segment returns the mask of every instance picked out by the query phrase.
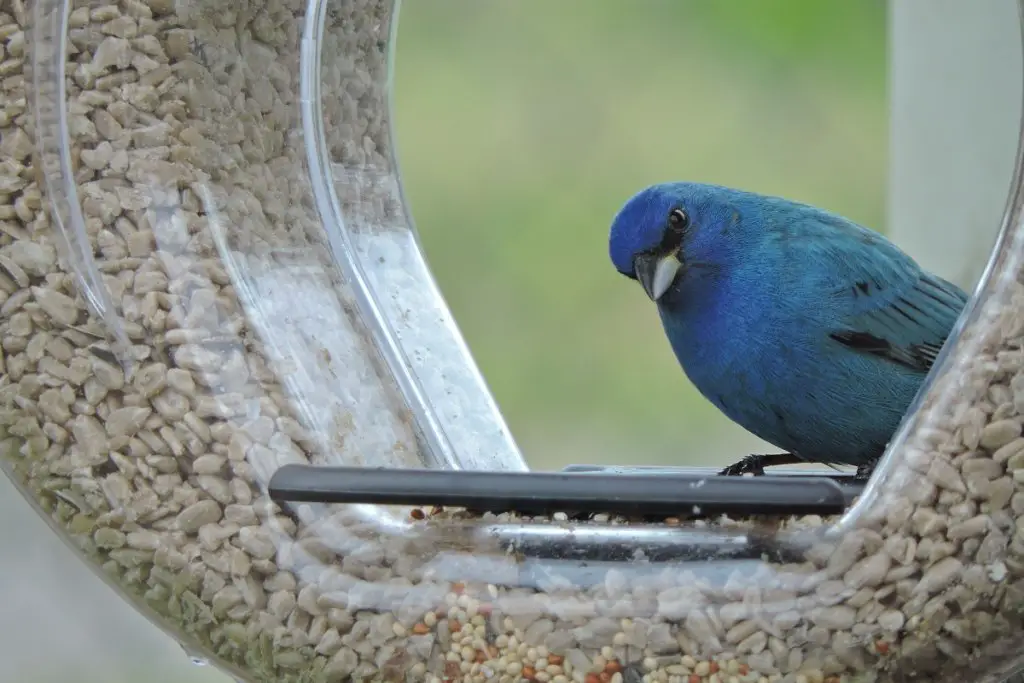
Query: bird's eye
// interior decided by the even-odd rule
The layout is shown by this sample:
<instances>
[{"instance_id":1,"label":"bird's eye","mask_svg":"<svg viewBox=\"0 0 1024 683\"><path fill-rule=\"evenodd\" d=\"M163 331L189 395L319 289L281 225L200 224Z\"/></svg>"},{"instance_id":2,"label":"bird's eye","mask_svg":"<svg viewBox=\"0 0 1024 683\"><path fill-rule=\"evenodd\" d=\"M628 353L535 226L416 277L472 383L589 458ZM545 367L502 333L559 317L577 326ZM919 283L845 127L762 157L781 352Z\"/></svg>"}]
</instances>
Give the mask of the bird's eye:
<instances>
[{"instance_id":1,"label":"bird's eye","mask_svg":"<svg viewBox=\"0 0 1024 683\"><path fill-rule=\"evenodd\" d=\"M661 241L655 251L663 254L676 251L680 248L685 238L690 222L689 216L683 208L674 208L669 213L667 219L667 225L663 231Z\"/></svg>"},{"instance_id":2,"label":"bird's eye","mask_svg":"<svg viewBox=\"0 0 1024 683\"><path fill-rule=\"evenodd\" d=\"M676 208L671 211L669 215L669 222L672 227L677 230L681 230L688 226L689 222L688 214L682 208Z\"/></svg>"}]
</instances>

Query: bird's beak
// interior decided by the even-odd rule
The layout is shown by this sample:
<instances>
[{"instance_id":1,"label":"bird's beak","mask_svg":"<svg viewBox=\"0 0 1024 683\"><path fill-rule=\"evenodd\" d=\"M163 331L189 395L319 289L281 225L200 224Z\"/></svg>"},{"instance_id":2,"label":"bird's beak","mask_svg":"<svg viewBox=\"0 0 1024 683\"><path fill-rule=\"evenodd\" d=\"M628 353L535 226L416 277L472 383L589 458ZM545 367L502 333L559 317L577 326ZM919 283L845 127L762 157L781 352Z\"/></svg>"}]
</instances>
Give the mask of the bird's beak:
<instances>
[{"instance_id":1,"label":"bird's beak","mask_svg":"<svg viewBox=\"0 0 1024 683\"><path fill-rule=\"evenodd\" d=\"M674 282L682 266L682 262L678 258L677 253L674 251L668 254L660 256L648 255L638 256L634 263L634 269L638 280L646 293L651 300L657 302Z\"/></svg>"}]
</instances>

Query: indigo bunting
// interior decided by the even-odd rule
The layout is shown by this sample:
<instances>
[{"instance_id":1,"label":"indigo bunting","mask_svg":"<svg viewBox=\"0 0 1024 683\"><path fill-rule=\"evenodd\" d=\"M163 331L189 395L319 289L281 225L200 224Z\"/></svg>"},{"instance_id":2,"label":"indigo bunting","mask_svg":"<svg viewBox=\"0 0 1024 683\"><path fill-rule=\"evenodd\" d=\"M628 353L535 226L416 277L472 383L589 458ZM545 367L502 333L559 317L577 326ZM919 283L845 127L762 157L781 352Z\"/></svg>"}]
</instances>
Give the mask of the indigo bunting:
<instances>
[{"instance_id":1,"label":"indigo bunting","mask_svg":"<svg viewBox=\"0 0 1024 683\"><path fill-rule=\"evenodd\" d=\"M927 271L883 236L836 214L806 204L720 186L686 182L655 184L630 198L614 218L609 235L609 255L618 272L639 282L647 296L656 303L665 333L684 372L702 395L734 422L787 453L752 455L723 470L722 474L762 473L765 466L803 462L857 466L859 477L867 476L883 453L966 304L968 296L955 285Z\"/></svg>"}]
</instances>

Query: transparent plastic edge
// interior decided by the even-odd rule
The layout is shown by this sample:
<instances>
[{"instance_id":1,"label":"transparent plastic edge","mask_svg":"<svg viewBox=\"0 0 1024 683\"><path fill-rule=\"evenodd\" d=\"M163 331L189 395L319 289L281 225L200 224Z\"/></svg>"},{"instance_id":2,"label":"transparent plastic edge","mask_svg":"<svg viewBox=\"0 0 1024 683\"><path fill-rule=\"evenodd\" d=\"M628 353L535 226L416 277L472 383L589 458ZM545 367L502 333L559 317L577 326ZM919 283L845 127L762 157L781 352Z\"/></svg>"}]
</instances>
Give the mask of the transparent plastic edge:
<instances>
[{"instance_id":1,"label":"transparent plastic edge","mask_svg":"<svg viewBox=\"0 0 1024 683\"><path fill-rule=\"evenodd\" d=\"M320 51L325 25L327 0L309 0L301 50L301 104L304 129L313 136L306 136L307 162L318 211L327 236L335 264L352 284L359 310L372 333L377 347L413 414L425 443L427 457L431 458L434 467L459 469L460 463L417 378L411 370L409 362L386 317L375 299L346 228L340 203L330 178L330 167L324 163L329 159L320 112L322 104L320 88ZM395 1L391 11L391 23L395 24L398 5Z\"/></svg>"},{"instance_id":2,"label":"transparent plastic edge","mask_svg":"<svg viewBox=\"0 0 1024 683\"><path fill-rule=\"evenodd\" d=\"M35 0L32 15L32 38L26 47L30 51L32 108L36 132L35 141L39 171L51 210L50 215L58 249L77 279L83 298L96 315L104 321L113 339L114 351L127 375L131 376L132 360L129 353L130 343L105 286L102 282L85 233L85 220L82 214L69 155L71 148L67 122L65 72L67 49L63 38L67 33L71 2L59 0Z\"/></svg>"},{"instance_id":3,"label":"transparent plastic edge","mask_svg":"<svg viewBox=\"0 0 1024 683\"><path fill-rule=\"evenodd\" d=\"M416 250L415 256L425 286L429 289L443 311L448 312L450 308L428 262L409 204L401 171L401 160L397 142L394 92L399 20L402 0L393 0L394 4L388 43L386 94L390 148L390 159L394 174L395 189L409 236ZM450 337L449 342L462 358L468 378L475 384L480 398L488 403L480 408L486 410L504 444L501 453L503 470L523 471L528 468L511 431L494 398L486 379L480 369L456 321L449 314L445 323ZM365 267L374 268L372 261Z\"/></svg>"}]
</instances>

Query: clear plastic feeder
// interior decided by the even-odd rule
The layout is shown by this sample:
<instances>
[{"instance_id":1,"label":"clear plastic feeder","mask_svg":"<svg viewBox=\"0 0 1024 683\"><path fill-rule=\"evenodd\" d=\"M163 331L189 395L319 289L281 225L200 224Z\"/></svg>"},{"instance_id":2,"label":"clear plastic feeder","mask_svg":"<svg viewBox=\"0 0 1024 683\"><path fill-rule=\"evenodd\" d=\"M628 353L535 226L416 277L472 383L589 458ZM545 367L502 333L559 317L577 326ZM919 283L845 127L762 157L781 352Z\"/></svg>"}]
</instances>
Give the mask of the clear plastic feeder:
<instances>
[{"instance_id":1,"label":"clear plastic feeder","mask_svg":"<svg viewBox=\"0 0 1024 683\"><path fill-rule=\"evenodd\" d=\"M985 277L923 392L866 489L822 473L742 479L669 472L529 473L426 268L405 206L390 133L389 68L397 7L394 1L124 0L112 4L0 0L0 463L22 494L117 592L190 650L241 680L265 683L396 681L811 683L995 680L1024 661L1024 177L1019 164L1007 217Z\"/></svg>"}]
</instances>

